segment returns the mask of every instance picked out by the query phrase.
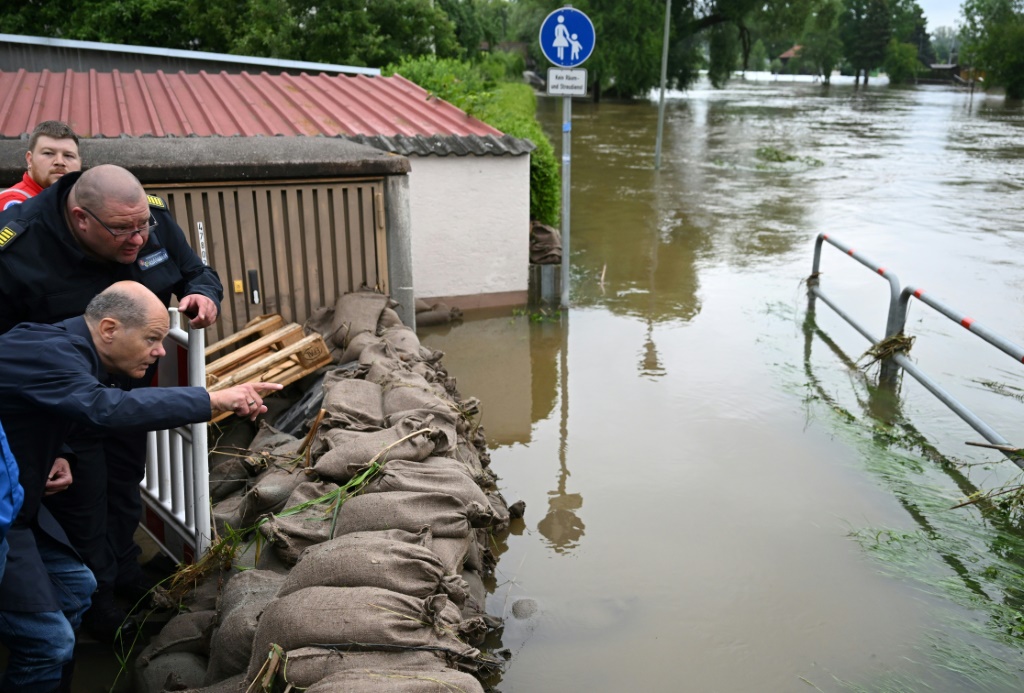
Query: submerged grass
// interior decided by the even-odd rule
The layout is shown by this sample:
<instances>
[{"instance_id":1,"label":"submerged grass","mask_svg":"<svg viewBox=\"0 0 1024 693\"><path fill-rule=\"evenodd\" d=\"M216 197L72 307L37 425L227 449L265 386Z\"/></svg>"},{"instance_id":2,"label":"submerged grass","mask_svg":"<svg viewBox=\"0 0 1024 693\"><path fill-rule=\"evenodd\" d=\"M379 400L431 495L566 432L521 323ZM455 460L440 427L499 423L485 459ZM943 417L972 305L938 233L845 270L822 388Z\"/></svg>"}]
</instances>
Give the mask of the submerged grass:
<instances>
[{"instance_id":1,"label":"submerged grass","mask_svg":"<svg viewBox=\"0 0 1024 693\"><path fill-rule=\"evenodd\" d=\"M880 672L868 681L833 681L842 689L854 691L1009 691L1024 688L1024 538L1018 479L1006 485L1008 491L997 498L991 490L979 489L970 478L971 466L941 453L901 414L898 397L882 390L813 323L813 315L804 322L806 392L804 400L809 418L828 420L828 426L860 452L865 469L900 502L916 527L859 527L849 534L877 564L880 571L916 588L931 607L937 625L912 645L920 659L908 660L905 670ZM824 342L849 370L859 412L844 407L819 383L811 364L811 344Z\"/></svg>"}]
</instances>

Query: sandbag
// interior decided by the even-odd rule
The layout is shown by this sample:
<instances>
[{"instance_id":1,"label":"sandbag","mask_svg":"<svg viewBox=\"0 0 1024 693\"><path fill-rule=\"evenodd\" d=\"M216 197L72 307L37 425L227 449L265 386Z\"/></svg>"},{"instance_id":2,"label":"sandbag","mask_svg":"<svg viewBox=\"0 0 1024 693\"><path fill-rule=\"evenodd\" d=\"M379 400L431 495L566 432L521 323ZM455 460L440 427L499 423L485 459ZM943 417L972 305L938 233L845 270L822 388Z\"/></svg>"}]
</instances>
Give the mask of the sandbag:
<instances>
[{"instance_id":1,"label":"sandbag","mask_svg":"<svg viewBox=\"0 0 1024 693\"><path fill-rule=\"evenodd\" d=\"M389 299L386 295L368 291L359 291L345 294L339 297L335 305L331 326L331 339L339 346L346 346L351 339L362 332L376 333L377 326L382 312L389 304Z\"/></svg>"},{"instance_id":2,"label":"sandbag","mask_svg":"<svg viewBox=\"0 0 1024 693\"><path fill-rule=\"evenodd\" d=\"M433 350L423 346L413 330L405 325L390 328L381 332L380 336L392 346L402 361L409 362L423 361L436 364L443 356L443 352Z\"/></svg>"},{"instance_id":3,"label":"sandbag","mask_svg":"<svg viewBox=\"0 0 1024 693\"><path fill-rule=\"evenodd\" d=\"M275 515L259 526L259 531L270 543L280 559L287 565L294 565L301 552L311 545L330 540L330 526L332 518L332 505L324 503L311 506L295 513L284 515ZM305 482L298 485L285 503L284 510L297 507L307 502L321 497L338 488L338 485L330 482Z\"/></svg>"},{"instance_id":4,"label":"sandbag","mask_svg":"<svg viewBox=\"0 0 1024 693\"><path fill-rule=\"evenodd\" d=\"M212 512L214 524L217 536L222 537L227 536L229 527L234 530L242 529L244 521L244 509L245 497L241 494L221 500L213 505Z\"/></svg>"},{"instance_id":5,"label":"sandbag","mask_svg":"<svg viewBox=\"0 0 1024 693\"><path fill-rule=\"evenodd\" d=\"M259 427L255 436L249 446L249 450L253 455L274 460L291 459L297 456L303 442L302 440L273 428L265 419L260 421Z\"/></svg>"},{"instance_id":6,"label":"sandbag","mask_svg":"<svg viewBox=\"0 0 1024 693\"><path fill-rule=\"evenodd\" d=\"M398 426L403 420L410 419L416 422L429 422L431 428L436 429L434 440L433 455L443 456L456 448L458 440L456 428L456 422L459 416L454 406L438 397L430 406L391 414L385 418L386 425L390 427ZM413 459L400 457L398 459Z\"/></svg>"},{"instance_id":7,"label":"sandbag","mask_svg":"<svg viewBox=\"0 0 1024 693\"><path fill-rule=\"evenodd\" d=\"M481 627L479 622L463 623L459 610L443 594L421 599L378 588L309 587L275 600L268 605L259 620L247 677L251 681L262 667L273 643L286 651L312 645L329 646L339 649L432 649L444 652L453 659L475 660L481 655L478 649L469 646L459 638L459 631Z\"/></svg>"},{"instance_id":8,"label":"sandbag","mask_svg":"<svg viewBox=\"0 0 1024 693\"><path fill-rule=\"evenodd\" d=\"M203 688L190 688L180 692L182 693L242 693L246 690L245 681L245 675L241 674L212 685L201 687Z\"/></svg>"},{"instance_id":9,"label":"sandbag","mask_svg":"<svg viewBox=\"0 0 1024 693\"><path fill-rule=\"evenodd\" d=\"M338 672L355 670L364 672L388 670L444 671L448 669L443 659L432 652L411 650L395 652L372 651L366 652L344 652L324 648L306 647L286 652L285 681L298 688L306 688Z\"/></svg>"},{"instance_id":10,"label":"sandbag","mask_svg":"<svg viewBox=\"0 0 1024 693\"><path fill-rule=\"evenodd\" d=\"M244 462L242 458L235 457L224 460L209 470L210 499L215 503L244 488L251 476L252 468Z\"/></svg>"},{"instance_id":11,"label":"sandbag","mask_svg":"<svg viewBox=\"0 0 1024 693\"><path fill-rule=\"evenodd\" d=\"M455 469L443 464L432 465L426 462L410 462L395 460L390 462L371 479L362 492L371 493L402 491L427 493L441 491L457 498L467 505L474 502L482 506L488 506L489 498L473 480L460 469ZM507 508L501 505L505 512L505 526L507 526L508 516ZM432 457L427 459L437 460L442 458ZM496 507L492 502L491 507Z\"/></svg>"},{"instance_id":12,"label":"sandbag","mask_svg":"<svg viewBox=\"0 0 1024 693\"><path fill-rule=\"evenodd\" d=\"M348 364L354 362L359 361L364 350L373 345L384 343L382 339L376 336L376 334L368 332L362 332L354 337L340 355L338 362L342 364Z\"/></svg>"},{"instance_id":13,"label":"sandbag","mask_svg":"<svg viewBox=\"0 0 1024 693\"><path fill-rule=\"evenodd\" d=\"M333 429L323 435L322 439L330 449L315 460L314 469L319 476L337 483L344 483L367 468L374 458L384 461L392 459L421 460L429 456L437 446L437 440L443 439L443 434L434 426L432 417L426 420L411 415L389 428L371 433ZM399 443L400 440L420 430L424 431Z\"/></svg>"},{"instance_id":14,"label":"sandbag","mask_svg":"<svg viewBox=\"0 0 1024 693\"><path fill-rule=\"evenodd\" d=\"M211 640L209 665L203 683L209 685L234 675L244 673L251 657L253 639L255 635L258 618L266 606L277 594L284 580L283 576L265 570L249 570L235 574L225 586L218 610L220 623L214 632Z\"/></svg>"},{"instance_id":15,"label":"sandbag","mask_svg":"<svg viewBox=\"0 0 1024 693\"><path fill-rule=\"evenodd\" d=\"M383 405L383 412L385 416L400 412L434 406L439 397L438 393L424 377L410 371L402 370L394 370L381 382Z\"/></svg>"},{"instance_id":16,"label":"sandbag","mask_svg":"<svg viewBox=\"0 0 1024 693\"><path fill-rule=\"evenodd\" d=\"M209 644L217 613L212 611L188 612L180 613L169 620L138 657L139 665L145 665L157 656L178 652L185 652L206 656L209 652Z\"/></svg>"},{"instance_id":17,"label":"sandbag","mask_svg":"<svg viewBox=\"0 0 1024 693\"><path fill-rule=\"evenodd\" d=\"M351 430L378 430L384 427L384 415L382 409L382 391L380 385L364 380L346 377L344 372L333 371L326 376L323 383L324 397L322 407L326 412L323 425L329 428L339 427Z\"/></svg>"},{"instance_id":18,"label":"sandbag","mask_svg":"<svg viewBox=\"0 0 1024 693\"><path fill-rule=\"evenodd\" d=\"M429 549L421 544L385 538L376 533L358 533L340 537L308 548L302 555L282 586L278 596L282 597L304 588L315 586L348 587L376 587L415 597L424 598L441 593L445 594L459 607L465 601L465 585L458 575L446 575L441 559Z\"/></svg>"},{"instance_id":19,"label":"sandbag","mask_svg":"<svg viewBox=\"0 0 1024 693\"><path fill-rule=\"evenodd\" d=\"M189 652L173 652L154 657L142 666L136 666L134 693L161 693L168 690L179 690L203 685L207 662L205 657Z\"/></svg>"},{"instance_id":20,"label":"sandbag","mask_svg":"<svg viewBox=\"0 0 1024 693\"><path fill-rule=\"evenodd\" d=\"M262 514L277 512L283 509L288 498L298 485L312 479L302 468L286 469L278 467L272 467L258 476L254 484L245 495L242 507L242 520L245 526L252 525Z\"/></svg>"},{"instance_id":21,"label":"sandbag","mask_svg":"<svg viewBox=\"0 0 1024 693\"><path fill-rule=\"evenodd\" d=\"M431 542L431 549L439 558L444 566L445 575L458 574L464 570L467 556L471 550L471 545L476 542L475 534L471 533L464 537L456 538L433 538Z\"/></svg>"},{"instance_id":22,"label":"sandbag","mask_svg":"<svg viewBox=\"0 0 1024 693\"><path fill-rule=\"evenodd\" d=\"M389 307L382 311L378 321L377 330L377 334L389 328L403 325L401 318L393 308Z\"/></svg>"},{"instance_id":23,"label":"sandbag","mask_svg":"<svg viewBox=\"0 0 1024 693\"><path fill-rule=\"evenodd\" d=\"M478 680L470 674L453 669L441 671L401 670L379 671L343 671L328 677L307 689L307 693L431 693L456 691L460 693L483 693L484 689Z\"/></svg>"},{"instance_id":24,"label":"sandbag","mask_svg":"<svg viewBox=\"0 0 1024 693\"><path fill-rule=\"evenodd\" d=\"M489 508L475 503L466 504L457 498L443 493L394 492L366 494L347 499L339 510L334 536L341 536L358 531L373 531L397 528L413 532L424 526L429 526L434 538L457 538L467 536L473 527L486 527L493 523L494 517Z\"/></svg>"}]
</instances>

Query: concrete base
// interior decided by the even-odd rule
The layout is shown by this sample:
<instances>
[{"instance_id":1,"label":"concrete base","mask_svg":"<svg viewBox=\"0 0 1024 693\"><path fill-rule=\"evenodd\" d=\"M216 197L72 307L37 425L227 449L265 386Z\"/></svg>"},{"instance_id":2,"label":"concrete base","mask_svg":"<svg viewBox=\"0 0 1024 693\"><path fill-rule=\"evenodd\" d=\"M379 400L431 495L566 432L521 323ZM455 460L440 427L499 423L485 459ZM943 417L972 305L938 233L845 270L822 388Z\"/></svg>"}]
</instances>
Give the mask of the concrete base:
<instances>
[{"instance_id":1,"label":"concrete base","mask_svg":"<svg viewBox=\"0 0 1024 693\"><path fill-rule=\"evenodd\" d=\"M539 309L544 308L555 309L559 308L561 295L561 264L540 265L536 264L529 264L529 273L528 305L532 309Z\"/></svg>"},{"instance_id":2,"label":"concrete base","mask_svg":"<svg viewBox=\"0 0 1024 693\"><path fill-rule=\"evenodd\" d=\"M456 296L419 297L429 304L440 302L452 307L456 307L464 311L491 308L516 307L527 305L527 292L523 291L502 292Z\"/></svg>"}]
</instances>

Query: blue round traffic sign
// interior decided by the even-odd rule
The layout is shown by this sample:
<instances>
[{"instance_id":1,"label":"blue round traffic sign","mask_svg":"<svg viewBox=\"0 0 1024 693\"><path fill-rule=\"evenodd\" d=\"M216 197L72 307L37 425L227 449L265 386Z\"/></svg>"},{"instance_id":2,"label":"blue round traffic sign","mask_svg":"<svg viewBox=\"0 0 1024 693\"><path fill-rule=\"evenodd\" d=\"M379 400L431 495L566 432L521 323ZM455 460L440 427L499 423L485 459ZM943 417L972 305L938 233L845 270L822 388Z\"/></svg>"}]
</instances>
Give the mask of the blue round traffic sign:
<instances>
[{"instance_id":1,"label":"blue round traffic sign","mask_svg":"<svg viewBox=\"0 0 1024 693\"><path fill-rule=\"evenodd\" d=\"M594 48L596 37L593 24L587 15L581 11L570 7L563 7L550 13L542 23L539 35L541 49L549 61L561 67L576 67L589 58Z\"/></svg>"}]
</instances>

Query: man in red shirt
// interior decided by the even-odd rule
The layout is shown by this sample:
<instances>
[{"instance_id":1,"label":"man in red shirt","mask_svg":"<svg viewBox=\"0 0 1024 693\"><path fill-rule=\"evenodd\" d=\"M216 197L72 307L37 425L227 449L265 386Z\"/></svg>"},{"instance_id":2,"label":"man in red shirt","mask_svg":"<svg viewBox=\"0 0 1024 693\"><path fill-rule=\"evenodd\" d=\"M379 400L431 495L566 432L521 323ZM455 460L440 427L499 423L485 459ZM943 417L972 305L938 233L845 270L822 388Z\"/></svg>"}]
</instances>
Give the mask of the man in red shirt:
<instances>
[{"instance_id":1,"label":"man in red shirt","mask_svg":"<svg viewBox=\"0 0 1024 693\"><path fill-rule=\"evenodd\" d=\"M81 170L81 160L79 154L79 138L66 123L59 121L43 121L36 126L31 135L26 156L27 170L21 182L0 193L0 211L5 210L36 195L67 173Z\"/></svg>"}]
</instances>

